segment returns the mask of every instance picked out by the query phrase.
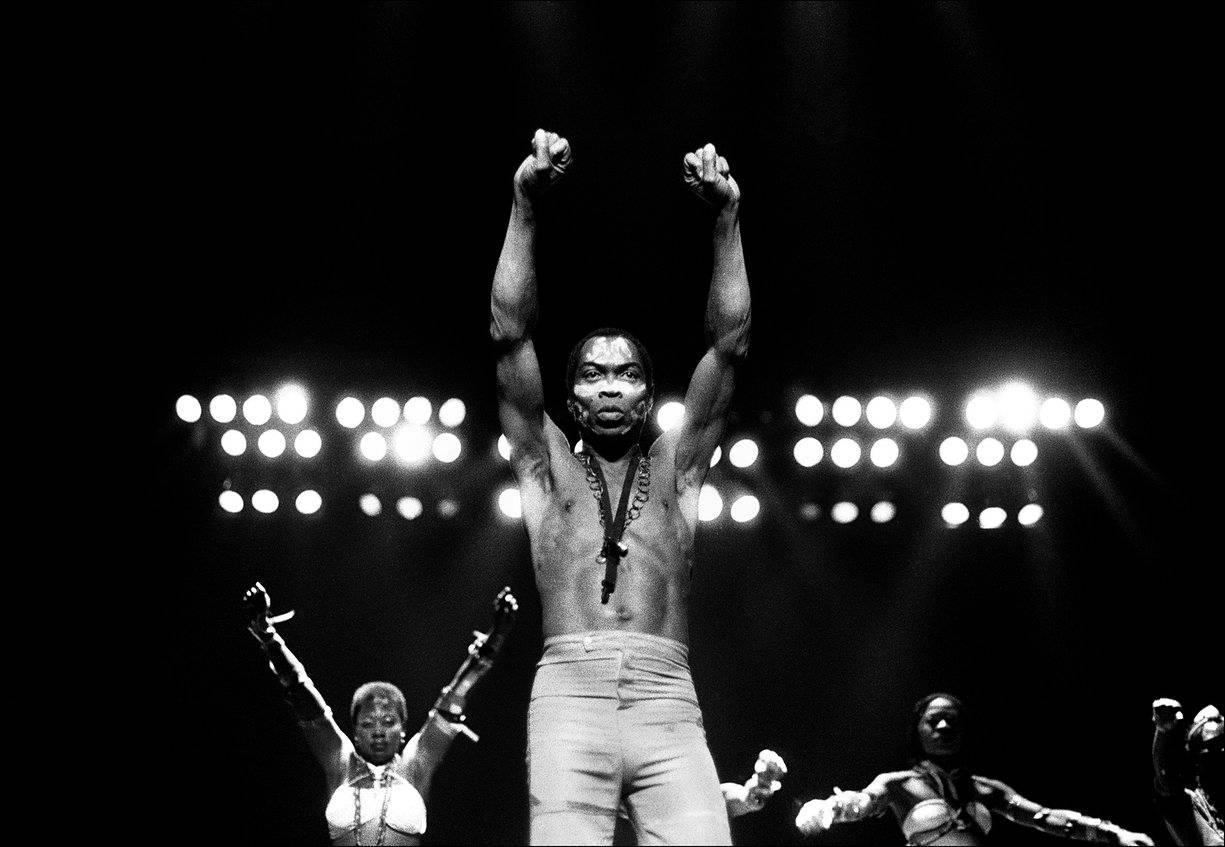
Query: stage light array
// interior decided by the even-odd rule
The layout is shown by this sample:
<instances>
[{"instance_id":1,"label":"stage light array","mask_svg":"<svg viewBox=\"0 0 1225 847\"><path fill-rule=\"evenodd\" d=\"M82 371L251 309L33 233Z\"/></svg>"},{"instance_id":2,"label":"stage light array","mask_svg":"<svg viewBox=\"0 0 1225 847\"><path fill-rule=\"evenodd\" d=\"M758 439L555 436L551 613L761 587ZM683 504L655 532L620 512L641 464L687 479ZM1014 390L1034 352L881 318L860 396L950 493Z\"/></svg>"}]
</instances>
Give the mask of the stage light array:
<instances>
[{"instance_id":1,"label":"stage light array","mask_svg":"<svg viewBox=\"0 0 1225 847\"><path fill-rule=\"evenodd\" d=\"M791 447L786 463L799 480L827 481L825 493L816 499L800 490L790 514L810 523L827 517L831 524L888 524L914 512L914 503L894 501L882 488L884 478L904 479L908 466L925 475L941 468L957 483L978 474L1026 473L1031 481L1043 449L1040 436L1074 438L1077 432L1104 426L1105 404L1093 397L1072 401L1056 395L1044 396L1024 382L1013 380L968 393L962 402L947 405L961 414L941 423L933 397L925 393L897 394L839 394L829 403L812 392L796 395L790 429L779 439L763 414L761 430L743 426L714 449L709 466L715 468L726 451L729 464L701 488L698 505L699 520L749 526L768 516L756 489L771 482L776 454ZM407 484L408 474L469 473L462 429L468 410L461 398L379 395L370 400L343 394L317 405L302 384L293 382L248 393L180 394L172 403L177 424L210 431L217 459L248 470L249 484L232 488L229 476L216 502L220 513L270 515L281 512L306 516L322 513L328 493L304 479L289 487L259 473L301 460L303 469L332 474L347 455L366 473L392 473ZM997 530L1006 526L1033 527L1045 518L1045 507L1033 501L1016 508L978 502L971 497L934 507L945 526ZM462 514L465 504L451 496L429 503L420 496L386 491L395 514L410 522L429 515L445 520ZM492 502L507 521L522 520L522 504L517 487L501 487ZM659 404L653 421L661 434L685 421L685 406L677 399ZM339 508L356 508L372 518L385 514L382 498L371 491ZM876 479L878 492L861 488L854 498L840 497L838 484L856 475ZM509 480L510 442L501 434L488 454ZM321 407L324 419L311 422Z\"/></svg>"}]
</instances>

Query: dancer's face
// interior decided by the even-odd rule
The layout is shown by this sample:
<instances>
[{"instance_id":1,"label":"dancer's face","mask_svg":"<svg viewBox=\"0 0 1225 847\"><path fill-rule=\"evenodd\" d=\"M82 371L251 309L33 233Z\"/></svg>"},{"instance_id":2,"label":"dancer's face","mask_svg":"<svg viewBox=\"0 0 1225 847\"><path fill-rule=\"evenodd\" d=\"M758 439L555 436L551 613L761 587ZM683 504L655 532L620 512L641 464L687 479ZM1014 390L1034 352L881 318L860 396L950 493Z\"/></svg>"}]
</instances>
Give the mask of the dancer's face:
<instances>
[{"instance_id":1,"label":"dancer's face","mask_svg":"<svg viewBox=\"0 0 1225 847\"><path fill-rule=\"evenodd\" d=\"M634 345L622 336L596 336L583 345L568 406L581 428L595 435L610 436L625 435L641 425L649 413L651 404L642 364Z\"/></svg>"},{"instance_id":2,"label":"dancer's face","mask_svg":"<svg viewBox=\"0 0 1225 847\"><path fill-rule=\"evenodd\" d=\"M375 697L358 710L354 731L354 745L359 755L368 762L377 765L385 764L392 759L399 750L404 738L404 728L398 712L387 698Z\"/></svg>"},{"instance_id":3,"label":"dancer's face","mask_svg":"<svg viewBox=\"0 0 1225 847\"><path fill-rule=\"evenodd\" d=\"M961 716L955 705L950 700L941 697L935 699L929 704L920 719L918 728L919 738L925 754L933 756L947 756L954 755L960 751L962 743L962 723Z\"/></svg>"}]
</instances>

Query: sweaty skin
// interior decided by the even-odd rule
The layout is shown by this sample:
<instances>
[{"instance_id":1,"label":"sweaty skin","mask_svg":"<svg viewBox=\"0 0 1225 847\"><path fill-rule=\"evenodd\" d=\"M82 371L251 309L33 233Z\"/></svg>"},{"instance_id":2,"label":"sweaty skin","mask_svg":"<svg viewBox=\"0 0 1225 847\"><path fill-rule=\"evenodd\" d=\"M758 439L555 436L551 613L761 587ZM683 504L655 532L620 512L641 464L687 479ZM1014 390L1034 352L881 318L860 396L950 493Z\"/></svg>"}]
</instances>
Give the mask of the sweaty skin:
<instances>
[{"instance_id":1,"label":"sweaty skin","mask_svg":"<svg viewBox=\"0 0 1225 847\"><path fill-rule=\"evenodd\" d=\"M651 473L650 496L637 519L628 524L622 539L630 551L620 562L615 591L606 605L600 603L600 584L606 566L596 561L604 541L599 511L582 462L570 451L564 436L550 420L545 423L552 474L550 485L536 479L524 480L521 490L537 583L543 602L544 637L587 630L616 629L662 636L688 644L687 614L697 509L697 492L679 491L673 461L675 447L665 433L650 449ZM628 457L609 463L597 457L609 487L610 505L615 512L629 463Z\"/></svg>"},{"instance_id":2,"label":"sweaty skin","mask_svg":"<svg viewBox=\"0 0 1225 847\"><path fill-rule=\"evenodd\" d=\"M606 605L600 602L605 565L597 561L604 541L599 507L582 461L574 454L564 434L544 411L543 389L532 333L537 311L535 201L564 174L572 159L567 139L538 130L533 152L516 171L514 201L491 295L491 337L498 346L499 417L512 448L511 462L519 487L538 590L542 599L544 637L594 630L616 630L662 636L688 645L688 610L700 489L714 450L722 435L735 383L734 369L747 353L750 321L749 291L739 227L739 189L725 161L710 143L684 157L685 184L717 212L712 233L713 265L706 315L708 347L694 371L685 398L686 415L681 424L658 437L650 448L650 497L620 538L630 551L620 559L615 590ZM626 480L631 446L638 442L651 405L639 351L622 335L592 337L584 346L566 407L579 425L584 445L602 469L614 515L625 484L637 489L637 480Z\"/></svg>"}]
</instances>

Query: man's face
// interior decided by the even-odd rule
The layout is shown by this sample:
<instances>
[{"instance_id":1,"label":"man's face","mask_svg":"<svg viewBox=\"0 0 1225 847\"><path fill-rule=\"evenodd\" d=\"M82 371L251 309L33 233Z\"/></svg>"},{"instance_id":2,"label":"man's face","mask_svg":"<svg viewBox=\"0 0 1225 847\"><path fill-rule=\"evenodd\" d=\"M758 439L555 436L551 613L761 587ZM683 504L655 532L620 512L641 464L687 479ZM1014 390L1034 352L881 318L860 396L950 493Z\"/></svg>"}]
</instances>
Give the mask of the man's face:
<instances>
[{"instance_id":1,"label":"man's face","mask_svg":"<svg viewBox=\"0 0 1225 847\"><path fill-rule=\"evenodd\" d=\"M945 756L954 755L960 751L962 740L962 728L961 717L955 705L946 698L936 698L927 707L919 722L918 731L921 744L925 754L935 756Z\"/></svg>"},{"instance_id":2,"label":"man's face","mask_svg":"<svg viewBox=\"0 0 1225 847\"><path fill-rule=\"evenodd\" d=\"M588 341L581 350L571 397L567 405L581 427L597 435L617 436L629 433L646 420L651 405L643 367L634 346L622 336L596 336Z\"/></svg>"},{"instance_id":3,"label":"man's face","mask_svg":"<svg viewBox=\"0 0 1225 847\"><path fill-rule=\"evenodd\" d=\"M359 709L354 730L354 745L359 755L371 764L380 765L385 764L392 759L399 750L404 737L404 729L398 712L387 698L375 697Z\"/></svg>"}]
</instances>

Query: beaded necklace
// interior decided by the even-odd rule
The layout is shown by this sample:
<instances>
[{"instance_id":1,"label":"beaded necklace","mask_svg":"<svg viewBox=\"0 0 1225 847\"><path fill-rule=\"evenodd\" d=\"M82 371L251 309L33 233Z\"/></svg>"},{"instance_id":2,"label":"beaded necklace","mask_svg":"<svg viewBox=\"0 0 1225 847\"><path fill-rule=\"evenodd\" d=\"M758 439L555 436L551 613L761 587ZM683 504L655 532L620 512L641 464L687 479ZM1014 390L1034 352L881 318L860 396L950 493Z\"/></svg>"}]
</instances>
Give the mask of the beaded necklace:
<instances>
[{"instance_id":1,"label":"beaded necklace","mask_svg":"<svg viewBox=\"0 0 1225 847\"><path fill-rule=\"evenodd\" d=\"M391 793L391 784L392 770L389 764L381 776L372 784L383 787L383 796L375 844L379 847L383 844L386 825L386 819ZM362 823L361 814L361 789L355 784L353 788L354 798L354 845L360 845L360 832Z\"/></svg>"},{"instance_id":2,"label":"beaded necklace","mask_svg":"<svg viewBox=\"0 0 1225 847\"><path fill-rule=\"evenodd\" d=\"M621 539L627 525L639 516L644 505L649 499L650 475L650 457L642 455L640 448L636 444L630 452L630 461L622 487L619 505L615 519L612 513L606 482L598 460L585 449L577 454L584 465L589 486L598 505L600 522L604 530L604 541L596 562L605 565L605 574L601 584L601 603L606 604L610 595L614 592L620 559L629 553L628 547ZM636 488L631 503L629 495L632 488ZM630 484L636 474L637 486Z\"/></svg>"}]
</instances>

